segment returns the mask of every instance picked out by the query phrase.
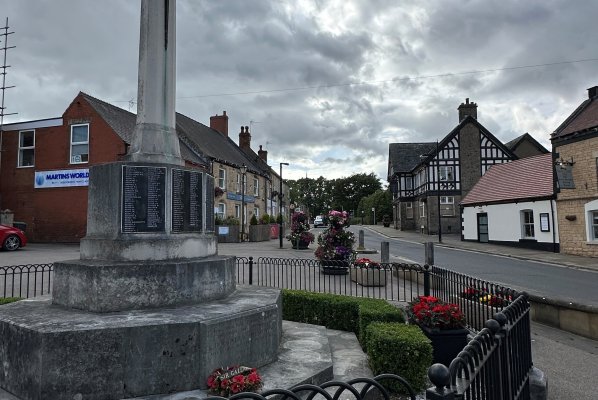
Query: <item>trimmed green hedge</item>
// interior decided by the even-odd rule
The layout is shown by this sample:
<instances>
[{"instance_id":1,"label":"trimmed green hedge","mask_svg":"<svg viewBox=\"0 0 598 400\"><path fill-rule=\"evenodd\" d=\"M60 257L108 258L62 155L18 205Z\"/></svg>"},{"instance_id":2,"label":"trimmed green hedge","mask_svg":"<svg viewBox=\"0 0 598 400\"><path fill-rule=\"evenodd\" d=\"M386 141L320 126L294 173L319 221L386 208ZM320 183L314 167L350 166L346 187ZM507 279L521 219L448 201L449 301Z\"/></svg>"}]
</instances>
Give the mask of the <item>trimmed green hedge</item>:
<instances>
[{"instance_id":1,"label":"trimmed green hedge","mask_svg":"<svg viewBox=\"0 0 598 400\"><path fill-rule=\"evenodd\" d=\"M389 373L398 375L405 379L413 388L416 392L425 389L427 382L427 371L432 362L432 347L429 340L418 326L394 323L374 322L367 327L367 343L369 364L374 374ZM381 382L391 391L404 393L405 391L400 384L391 381Z\"/></svg>"},{"instance_id":2,"label":"trimmed green hedge","mask_svg":"<svg viewBox=\"0 0 598 400\"><path fill-rule=\"evenodd\" d=\"M21 300L21 298L17 297L9 297L7 298L0 298L0 305L6 304L18 301L19 300Z\"/></svg>"},{"instance_id":3,"label":"trimmed green hedge","mask_svg":"<svg viewBox=\"0 0 598 400\"><path fill-rule=\"evenodd\" d=\"M364 350L366 349L365 334L367 326L374 321L387 322L405 322L403 312L382 299L358 298L348 296L283 289L283 319L298 322L321 325L327 328L352 332L356 334Z\"/></svg>"}]
</instances>

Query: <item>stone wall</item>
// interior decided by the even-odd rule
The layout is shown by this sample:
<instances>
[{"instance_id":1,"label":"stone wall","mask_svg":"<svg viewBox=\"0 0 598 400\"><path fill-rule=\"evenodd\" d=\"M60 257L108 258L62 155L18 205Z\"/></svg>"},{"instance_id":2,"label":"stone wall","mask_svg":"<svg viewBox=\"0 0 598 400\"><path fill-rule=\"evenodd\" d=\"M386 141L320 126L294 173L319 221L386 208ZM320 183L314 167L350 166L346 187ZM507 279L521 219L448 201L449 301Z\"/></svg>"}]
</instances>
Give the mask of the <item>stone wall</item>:
<instances>
[{"instance_id":1,"label":"stone wall","mask_svg":"<svg viewBox=\"0 0 598 400\"><path fill-rule=\"evenodd\" d=\"M598 244L588 243L586 231L586 217L584 207L586 203L598 199L598 173L597 169L598 149L598 137L588 139L554 148L559 157L566 161L573 159L574 164L571 168L575 189L561 189L557 196L557 210L559 229L559 235L561 252L576 255L598 257Z\"/></svg>"},{"instance_id":2,"label":"stone wall","mask_svg":"<svg viewBox=\"0 0 598 400\"><path fill-rule=\"evenodd\" d=\"M459 134L460 174L461 192L461 196L465 196L478 181L481 176L480 133L479 129L474 125L470 123L463 127Z\"/></svg>"}]
</instances>

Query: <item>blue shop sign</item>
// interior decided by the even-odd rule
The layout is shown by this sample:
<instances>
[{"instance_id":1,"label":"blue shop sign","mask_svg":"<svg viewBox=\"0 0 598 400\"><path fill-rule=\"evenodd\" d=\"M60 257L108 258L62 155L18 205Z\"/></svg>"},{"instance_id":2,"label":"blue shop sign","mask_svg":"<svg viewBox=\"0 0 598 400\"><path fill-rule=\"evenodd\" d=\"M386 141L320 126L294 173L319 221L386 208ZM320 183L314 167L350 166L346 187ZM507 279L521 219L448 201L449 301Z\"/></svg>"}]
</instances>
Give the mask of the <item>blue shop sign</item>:
<instances>
[{"instance_id":1,"label":"blue shop sign","mask_svg":"<svg viewBox=\"0 0 598 400\"><path fill-rule=\"evenodd\" d=\"M227 192L227 198L228 200L232 200L242 202L242 196L243 195L230 192ZM254 203L255 201L255 197L251 195L247 195L243 196L245 197L245 203Z\"/></svg>"}]
</instances>

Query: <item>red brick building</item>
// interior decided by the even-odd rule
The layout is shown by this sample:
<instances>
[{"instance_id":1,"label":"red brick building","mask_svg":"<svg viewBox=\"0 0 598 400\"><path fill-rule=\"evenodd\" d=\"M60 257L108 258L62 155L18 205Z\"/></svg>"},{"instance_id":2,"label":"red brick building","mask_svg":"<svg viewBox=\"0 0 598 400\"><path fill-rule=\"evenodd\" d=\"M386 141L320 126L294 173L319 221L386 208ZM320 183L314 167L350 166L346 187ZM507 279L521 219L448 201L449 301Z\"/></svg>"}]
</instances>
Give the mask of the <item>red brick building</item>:
<instances>
[{"instance_id":1,"label":"red brick building","mask_svg":"<svg viewBox=\"0 0 598 400\"><path fill-rule=\"evenodd\" d=\"M135 115L80 92L59 118L24 122L5 125L2 134L2 150L0 162L0 208L13 210L15 220L27 224L26 232L30 241L75 242L85 235L87 212L87 182L86 175L90 166L120 160L127 152L129 139L136 121ZM192 143L179 135L182 156L188 165L208 170L209 164Z\"/></svg>"}]
</instances>

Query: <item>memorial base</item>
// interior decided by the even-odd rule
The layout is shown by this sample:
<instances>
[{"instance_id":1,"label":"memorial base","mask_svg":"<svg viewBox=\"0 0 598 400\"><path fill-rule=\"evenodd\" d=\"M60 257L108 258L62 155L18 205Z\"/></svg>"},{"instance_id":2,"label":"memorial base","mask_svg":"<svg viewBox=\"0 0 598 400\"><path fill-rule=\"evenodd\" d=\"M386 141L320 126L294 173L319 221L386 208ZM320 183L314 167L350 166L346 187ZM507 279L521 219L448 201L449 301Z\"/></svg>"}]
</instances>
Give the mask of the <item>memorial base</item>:
<instances>
[{"instance_id":1,"label":"memorial base","mask_svg":"<svg viewBox=\"0 0 598 400\"><path fill-rule=\"evenodd\" d=\"M120 262L97 260L75 260L54 263L53 304L78 309L96 312L109 312L148 308L170 307L219 299L231 294L235 290L236 278L236 265L234 256L214 256L206 258L157 262L144 261L134 262Z\"/></svg>"},{"instance_id":2,"label":"memorial base","mask_svg":"<svg viewBox=\"0 0 598 400\"><path fill-rule=\"evenodd\" d=\"M0 386L22 400L118 399L205 388L208 375L217 367L238 364L260 367L275 361L279 348L282 330L280 290L266 288L240 287L231 295L222 300L193 305L150 310L140 310L102 314L64 308L51 304L50 298L26 300L3 306L0 311Z\"/></svg>"}]
</instances>

